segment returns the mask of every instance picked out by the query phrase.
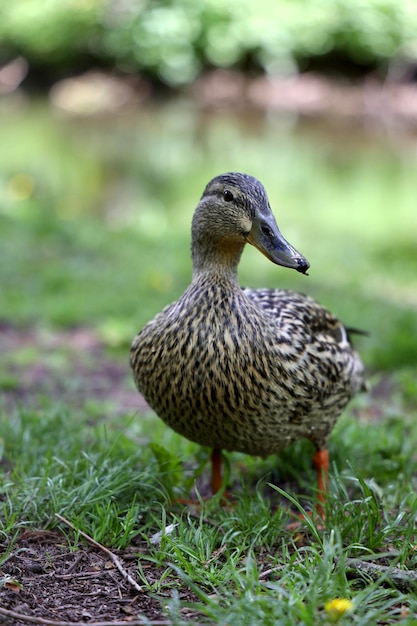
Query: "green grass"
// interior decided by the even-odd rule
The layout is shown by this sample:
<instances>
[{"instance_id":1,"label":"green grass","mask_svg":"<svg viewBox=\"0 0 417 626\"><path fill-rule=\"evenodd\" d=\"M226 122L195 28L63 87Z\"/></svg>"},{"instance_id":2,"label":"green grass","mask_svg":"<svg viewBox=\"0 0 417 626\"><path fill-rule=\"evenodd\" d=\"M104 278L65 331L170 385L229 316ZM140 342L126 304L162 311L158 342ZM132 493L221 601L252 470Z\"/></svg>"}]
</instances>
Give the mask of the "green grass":
<instances>
[{"instance_id":1,"label":"green grass","mask_svg":"<svg viewBox=\"0 0 417 626\"><path fill-rule=\"evenodd\" d=\"M55 118L43 106L24 107L0 124L9 151L0 153L0 242L2 251L0 305L2 320L24 329L32 325L44 331L81 325L93 328L109 349L106 357L126 362L129 340L152 315L182 292L190 278L189 225L193 209L209 177L232 168L257 175L266 184L282 232L311 262L310 278L271 265L253 249L245 251L241 272L242 283L254 286L284 286L307 292L331 307L347 324L370 330L370 337L357 340L370 374L371 395L358 396L338 423L330 441L331 483L325 528L306 516L299 530L290 530L287 509L309 511L314 505L314 476L309 442L299 442L276 457L260 460L237 454L228 455L235 507L221 507L216 499L202 504L201 516L171 503L175 497L187 495L197 479L198 488L206 482L208 452L170 432L153 414L115 413L107 402L91 397L80 405L53 396L33 396L28 406L1 405L0 530L6 556L24 528L56 528L58 512L107 547L125 549L140 538L149 547L138 560L138 575L147 592L157 596L172 625L184 623L182 588L192 589L194 600L188 610L197 611L199 623L304 625L330 624L324 604L337 597L352 599L352 611L340 618L342 624L417 624L416 594L396 588L387 572L372 580L359 571L350 575L346 559L358 559L409 570L416 569L415 531L416 505L417 387L415 368L417 353L415 155L408 147L381 137L321 133L315 128L293 129L277 122L224 115L208 122L184 102L158 111L143 110L137 118L77 123ZM77 349L70 346L51 347L45 358L38 345L27 345L5 355L0 371L0 386L4 393L17 391L25 367L44 366L44 358L74 392L82 381L70 364ZM147 583L147 564L154 566L157 576ZM74 550L78 536L63 528ZM158 532L163 533L159 545L149 541ZM81 350L84 362L91 358Z\"/></svg>"},{"instance_id":2,"label":"green grass","mask_svg":"<svg viewBox=\"0 0 417 626\"><path fill-rule=\"evenodd\" d=\"M4 480L1 489L1 532L3 544L12 549L14 536L27 527L55 528L58 522L54 516L57 512L107 547L124 549L138 537L149 544L138 556L138 579L148 592L159 598L172 624L181 624L184 605L177 596L182 584L192 590L195 599L188 608L197 612L202 623L235 624L328 624L323 604L339 596L353 601L353 609L340 622L346 624L411 624L417 609L415 594L400 591L389 583L389 572L381 573L374 582L361 572L349 577L346 559L356 559L413 571L416 567L415 520L417 512L415 447L417 428L414 417L405 417L410 406L401 406L401 415L391 409L375 423L355 419L356 405L341 418L331 439L330 450L333 462L325 528L305 513L314 503L314 478L310 466L310 448L304 441L288 449L282 455L261 461L236 454L228 455L235 499L233 507L221 507L216 499L205 502L197 515L169 501L172 496L186 494L209 454L169 431L154 415L111 417L104 410L100 418L88 411L54 406L53 402L41 410L17 409L2 426ZM289 509L302 514L301 527L291 531ZM63 528L70 544L77 548L78 534ZM154 566L159 575L147 583L148 565ZM159 442L157 449L143 444L147 437ZM159 543L150 542L156 532L162 533ZM407 609L409 621L398 617ZM410 399L417 402L417 388ZM363 400L363 408L374 409Z\"/></svg>"}]
</instances>

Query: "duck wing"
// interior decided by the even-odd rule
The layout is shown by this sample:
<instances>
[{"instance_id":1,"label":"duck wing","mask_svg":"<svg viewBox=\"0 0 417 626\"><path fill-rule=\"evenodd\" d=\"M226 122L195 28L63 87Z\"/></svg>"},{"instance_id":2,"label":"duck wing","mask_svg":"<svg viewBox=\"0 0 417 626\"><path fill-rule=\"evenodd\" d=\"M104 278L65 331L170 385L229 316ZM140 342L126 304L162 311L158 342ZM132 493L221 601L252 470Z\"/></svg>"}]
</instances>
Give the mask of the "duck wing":
<instances>
[{"instance_id":1,"label":"duck wing","mask_svg":"<svg viewBox=\"0 0 417 626\"><path fill-rule=\"evenodd\" d=\"M254 289L244 288L244 293L254 302L273 317L279 328L283 330L296 326L296 330L308 337L310 341L321 340L343 346L352 345L351 334L367 335L367 332L354 328L345 327L334 315L308 295L289 290L271 289Z\"/></svg>"}]
</instances>

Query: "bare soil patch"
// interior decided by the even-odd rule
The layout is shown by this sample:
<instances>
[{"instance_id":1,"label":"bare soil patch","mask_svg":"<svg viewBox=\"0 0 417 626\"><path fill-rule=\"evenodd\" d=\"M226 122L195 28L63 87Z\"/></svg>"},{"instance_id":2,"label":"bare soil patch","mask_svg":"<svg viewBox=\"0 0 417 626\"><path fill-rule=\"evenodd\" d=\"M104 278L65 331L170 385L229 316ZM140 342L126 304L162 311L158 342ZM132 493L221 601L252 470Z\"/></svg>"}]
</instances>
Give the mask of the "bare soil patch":
<instances>
[{"instance_id":1,"label":"bare soil patch","mask_svg":"<svg viewBox=\"0 0 417 626\"><path fill-rule=\"evenodd\" d=\"M168 623L164 616L161 601L148 592L139 593L125 581L109 558L94 547L81 543L72 546L63 533L40 530L21 533L3 567L1 578L7 582L0 589L0 607L24 615L54 622L65 621L70 623L119 622L131 623L141 618L155 624ZM114 551L131 577L140 584L137 566L139 556L148 548L140 544L121 551ZM143 561L142 567L150 585L160 579L163 570ZM178 589L180 599L194 601L195 597L186 589L182 588L179 581L172 582ZM29 622L0 615L0 622L13 626L22 626Z\"/></svg>"}]
</instances>

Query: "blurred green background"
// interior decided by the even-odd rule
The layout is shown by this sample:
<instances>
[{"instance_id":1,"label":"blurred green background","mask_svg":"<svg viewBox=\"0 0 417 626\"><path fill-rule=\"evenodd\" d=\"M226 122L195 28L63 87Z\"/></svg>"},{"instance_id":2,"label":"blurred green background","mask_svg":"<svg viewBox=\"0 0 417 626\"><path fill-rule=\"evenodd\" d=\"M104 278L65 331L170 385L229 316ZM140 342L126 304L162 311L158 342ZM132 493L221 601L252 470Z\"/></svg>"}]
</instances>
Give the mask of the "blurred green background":
<instances>
[{"instance_id":1,"label":"blurred green background","mask_svg":"<svg viewBox=\"0 0 417 626\"><path fill-rule=\"evenodd\" d=\"M20 0L14 3L0 1L0 59L4 66L22 56L29 70L22 87L11 90L0 99L0 283L0 319L20 326L37 325L67 327L86 325L96 329L108 344L120 348L124 355L134 333L165 304L178 297L190 280L189 231L192 212L208 179L224 171L237 170L253 174L265 184L279 225L287 239L311 261L309 278L274 266L252 249L245 251L241 266L241 281L244 285L287 287L310 294L332 309L349 325L370 330L370 337L359 342L369 370L413 370L417 359L417 212L416 189L417 159L415 126L397 126L363 121L356 124L301 118L291 112L236 106L208 110L186 89L209 70L229 68L247 77L299 76L303 71L320 68L329 75L355 80L369 75L386 78L394 67L412 68L417 48L417 10L414 2L375 1L299 2L265 0L223 3L216 0L166 2L53 1ZM140 103L109 114L72 115L52 105L47 89L58 80L92 68L115 72L127 80L139 73L149 81L152 94Z\"/></svg>"},{"instance_id":2,"label":"blurred green background","mask_svg":"<svg viewBox=\"0 0 417 626\"><path fill-rule=\"evenodd\" d=\"M20 54L31 60L32 66L50 73L68 70L93 62L117 68L125 72L140 71L169 85L181 85L192 81L207 67L237 67L274 73L291 72L296 66L303 69L320 59L332 55L344 60L343 73L348 65L358 64L368 68L386 64L396 56L416 54L417 9L414 0L247 0L199 0L117 0L45 0L41 6L37 0L20 0L16 2L0 0L0 37L3 57Z\"/></svg>"}]
</instances>

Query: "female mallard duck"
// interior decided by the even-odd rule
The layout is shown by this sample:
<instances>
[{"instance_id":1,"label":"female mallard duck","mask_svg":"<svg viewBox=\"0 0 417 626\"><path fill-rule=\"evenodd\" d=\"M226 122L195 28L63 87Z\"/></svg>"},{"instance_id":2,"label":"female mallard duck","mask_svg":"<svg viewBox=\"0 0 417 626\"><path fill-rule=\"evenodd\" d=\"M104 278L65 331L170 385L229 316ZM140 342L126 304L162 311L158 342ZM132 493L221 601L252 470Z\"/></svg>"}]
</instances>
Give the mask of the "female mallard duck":
<instances>
[{"instance_id":1,"label":"female mallard duck","mask_svg":"<svg viewBox=\"0 0 417 626\"><path fill-rule=\"evenodd\" d=\"M346 329L333 315L308 296L286 290L241 288L238 283L237 268L245 244L249 242L274 263L306 273L310 263L284 239L275 222L264 187L253 176L237 173L228 173L216 177L208 183L194 214L192 225L192 282L180 298L165 308L138 333L131 347L131 364L136 385L154 411L174 430L193 441L213 449L212 487L215 492L221 487L220 450L238 451L252 455L266 456L279 451L298 439L308 438L316 445L314 464L317 469L319 494L325 492L328 464L327 441L338 417L350 399L363 385L363 364L350 344Z\"/></svg>"}]
</instances>

